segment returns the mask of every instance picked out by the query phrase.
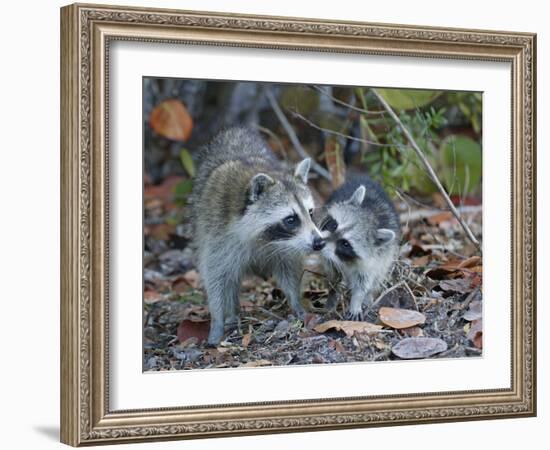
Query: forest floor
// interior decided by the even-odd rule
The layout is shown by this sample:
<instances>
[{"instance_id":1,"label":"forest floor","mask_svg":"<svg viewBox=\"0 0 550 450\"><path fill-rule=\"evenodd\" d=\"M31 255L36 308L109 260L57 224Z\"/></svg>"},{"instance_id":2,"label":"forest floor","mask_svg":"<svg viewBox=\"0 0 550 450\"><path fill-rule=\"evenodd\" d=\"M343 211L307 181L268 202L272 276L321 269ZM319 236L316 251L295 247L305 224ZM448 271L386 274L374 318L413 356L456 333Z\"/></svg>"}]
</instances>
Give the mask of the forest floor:
<instances>
[{"instance_id":1,"label":"forest floor","mask_svg":"<svg viewBox=\"0 0 550 450\"><path fill-rule=\"evenodd\" d=\"M200 277L195 268L189 225L184 218L188 216L185 206L173 202L173 187L182 179L170 176L160 185L145 184L144 317L144 370L149 371L234 367L276 366L431 358L475 357L482 355L482 265L479 250L468 240L458 222L450 212L438 210L442 202L435 196L429 200L433 209L402 202L397 205L402 219L403 235L400 257L386 283L373 305L366 313L364 322L350 322L343 320L348 295L344 290L336 311L330 313L324 309L328 291L328 286L318 262L311 256L304 274L302 303L308 312L303 322L293 316L283 295L271 280L249 279L244 281L241 290L241 327L228 334L217 348L209 348L205 343L209 327L209 313ZM481 236L481 206L474 204L461 207L461 214L477 237Z\"/></svg>"}]
</instances>

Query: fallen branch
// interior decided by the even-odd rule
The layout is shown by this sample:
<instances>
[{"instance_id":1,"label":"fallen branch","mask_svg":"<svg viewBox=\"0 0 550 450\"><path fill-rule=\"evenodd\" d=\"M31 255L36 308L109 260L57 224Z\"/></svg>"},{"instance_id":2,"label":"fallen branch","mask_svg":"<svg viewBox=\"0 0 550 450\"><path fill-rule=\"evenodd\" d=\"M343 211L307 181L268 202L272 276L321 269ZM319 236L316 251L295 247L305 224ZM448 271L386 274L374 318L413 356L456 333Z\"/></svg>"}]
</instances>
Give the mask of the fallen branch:
<instances>
[{"instance_id":1,"label":"fallen branch","mask_svg":"<svg viewBox=\"0 0 550 450\"><path fill-rule=\"evenodd\" d=\"M331 182L331 176L329 172L315 161L314 159L310 157L301 144L296 134L278 103L273 93L270 89L265 89L266 97L280 122L287 134L292 144L301 158L311 158L311 168L321 176Z\"/></svg>"},{"instance_id":2,"label":"fallen branch","mask_svg":"<svg viewBox=\"0 0 550 450\"><path fill-rule=\"evenodd\" d=\"M480 244L469 227L462 218L460 214L442 185L426 157L414 139L409 131L404 125L392 108L378 92L376 89L372 89L372 91L382 105L393 119L400 127L409 143L426 168L430 177L442 195L450 210L457 219L464 230L468 238L480 249Z\"/></svg>"}]
</instances>

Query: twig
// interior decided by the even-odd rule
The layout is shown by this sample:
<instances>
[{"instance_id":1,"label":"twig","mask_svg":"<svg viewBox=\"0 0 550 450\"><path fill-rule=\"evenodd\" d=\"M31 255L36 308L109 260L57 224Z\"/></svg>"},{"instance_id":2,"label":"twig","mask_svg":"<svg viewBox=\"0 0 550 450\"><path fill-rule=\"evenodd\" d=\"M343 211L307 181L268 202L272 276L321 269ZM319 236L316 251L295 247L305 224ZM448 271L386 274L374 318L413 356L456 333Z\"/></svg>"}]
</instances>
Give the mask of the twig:
<instances>
[{"instance_id":1,"label":"twig","mask_svg":"<svg viewBox=\"0 0 550 450\"><path fill-rule=\"evenodd\" d=\"M371 309L377 305L387 294L402 286L406 284L404 281L401 281L391 287L380 294L376 300L370 305L370 309Z\"/></svg>"},{"instance_id":2,"label":"twig","mask_svg":"<svg viewBox=\"0 0 550 450\"><path fill-rule=\"evenodd\" d=\"M338 99L328 93L318 86L314 85L311 87L316 90L322 94L322 95L326 96L336 103L346 107L362 114L379 115L383 115L387 112L385 110L375 111L371 111L353 105Z\"/></svg>"},{"instance_id":3,"label":"twig","mask_svg":"<svg viewBox=\"0 0 550 450\"><path fill-rule=\"evenodd\" d=\"M260 306L256 305L256 308L273 318L279 321L283 321L284 320L283 317L280 316L274 313L267 309Z\"/></svg>"},{"instance_id":4,"label":"twig","mask_svg":"<svg viewBox=\"0 0 550 450\"><path fill-rule=\"evenodd\" d=\"M410 212L400 214L400 221L405 222L409 221L412 222L426 218L432 217L440 214L443 212L450 212L447 210L433 209L435 210L418 210L408 213ZM478 213L482 211L482 205L470 205L465 206L456 208L460 213L467 214L473 214Z\"/></svg>"},{"instance_id":5,"label":"twig","mask_svg":"<svg viewBox=\"0 0 550 450\"><path fill-rule=\"evenodd\" d=\"M399 126L412 147L424 165L434 183L442 195L454 216L455 216L464 230L468 238L480 249L480 243L475 237L470 228L462 218L460 214L454 205L446 191L442 185L426 157L414 139L409 131L404 125L392 108L386 101L377 91L376 89L372 89L372 91L382 105Z\"/></svg>"},{"instance_id":6,"label":"twig","mask_svg":"<svg viewBox=\"0 0 550 450\"><path fill-rule=\"evenodd\" d=\"M417 311L419 311L417 301L416 303L416 298L413 292L406 282L403 285L408 292L412 299L415 307Z\"/></svg>"},{"instance_id":7,"label":"twig","mask_svg":"<svg viewBox=\"0 0 550 450\"><path fill-rule=\"evenodd\" d=\"M331 176L329 172L320 165L312 158L308 154L303 147L297 137L295 132L289 122L284 113L281 109L273 93L270 89L266 89L265 94L271 106L292 143L298 154L303 158L311 158L311 168L321 176L331 182Z\"/></svg>"},{"instance_id":8,"label":"twig","mask_svg":"<svg viewBox=\"0 0 550 450\"><path fill-rule=\"evenodd\" d=\"M363 143L379 147L395 147L395 144L382 144L377 142L364 139L353 136L330 129L322 127L316 124L299 113L295 111L290 111L293 117L297 118L303 121L311 127L323 132L345 138L346 139Z\"/></svg>"},{"instance_id":9,"label":"twig","mask_svg":"<svg viewBox=\"0 0 550 450\"><path fill-rule=\"evenodd\" d=\"M280 139L277 135L267 128L263 127L259 125L256 125L256 128L260 131L266 134L275 140L279 149L282 154L285 161L288 161L288 156L285 149L283 144Z\"/></svg>"}]
</instances>

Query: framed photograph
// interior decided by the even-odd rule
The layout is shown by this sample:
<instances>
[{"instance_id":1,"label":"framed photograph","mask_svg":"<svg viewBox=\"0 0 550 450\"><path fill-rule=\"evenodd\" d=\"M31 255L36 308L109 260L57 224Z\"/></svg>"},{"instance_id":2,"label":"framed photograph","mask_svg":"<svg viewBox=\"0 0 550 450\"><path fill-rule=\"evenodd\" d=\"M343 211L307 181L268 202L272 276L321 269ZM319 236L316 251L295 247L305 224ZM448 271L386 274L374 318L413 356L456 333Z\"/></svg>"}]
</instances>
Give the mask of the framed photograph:
<instances>
[{"instance_id":1,"label":"framed photograph","mask_svg":"<svg viewBox=\"0 0 550 450\"><path fill-rule=\"evenodd\" d=\"M74 446L83 445L532 416L536 414L535 285L535 135L536 35L528 33L455 29L74 4L61 9L61 170L62 181L61 356L61 441Z\"/></svg>"}]
</instances>

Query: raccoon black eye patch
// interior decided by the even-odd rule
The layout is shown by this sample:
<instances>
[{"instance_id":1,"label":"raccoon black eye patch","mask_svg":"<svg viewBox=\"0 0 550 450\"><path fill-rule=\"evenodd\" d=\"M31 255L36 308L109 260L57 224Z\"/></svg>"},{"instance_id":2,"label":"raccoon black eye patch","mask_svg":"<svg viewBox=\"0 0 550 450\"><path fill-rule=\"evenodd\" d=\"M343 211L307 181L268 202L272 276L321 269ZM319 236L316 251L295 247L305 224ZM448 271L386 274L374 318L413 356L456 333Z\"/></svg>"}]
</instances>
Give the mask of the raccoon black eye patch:
<instances>
[{"instance_id":1,"label":"raccoon black eye patch","mask_svg":"<svg viewBox=\"0 0 550 450\"><path fill-rule=\"evenodd\" d=\"M297 214L293 214L284 218L283 221L284 226L289 229L294 229L300 226L300 220Z\"/></svg>"},{"instance_id":2,"label":"raccoon black eye patch","mask_svg":"<svg viewBox=\"0 0 550 450\"><path fill-rule=\"evenodd\" d=\"M336 243L336 248L335 252L337 256L341 259L345 261L350 261L358 257L349 241L345 239L339 239Z\"/></svg>"},{"instance_id":3,"label":"raccoon black eye patch","mask_svg":"<svg viewBox=\"0 0 550 450\"><path fill-rule=\"evenodd\" d=\"M265 234L266 238L273 241L277 240L291 239L299 228L301 224L300 219L297 214L293 214L286 217L279 223L273 225L266 229Z\"/></svg>"},{"instance_id":4,"label":"raccoon black eye patch","mask_svg":"<svg viewBox=\"0 0 550 450\"><path fill-rule=\"evenodd\" d=\"M335 232L338 227L338 223L337 222L333 217L329 216L328 216L323 225L322 228L323 231Z\"/></svg>"}]
</instances>

